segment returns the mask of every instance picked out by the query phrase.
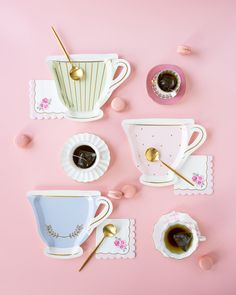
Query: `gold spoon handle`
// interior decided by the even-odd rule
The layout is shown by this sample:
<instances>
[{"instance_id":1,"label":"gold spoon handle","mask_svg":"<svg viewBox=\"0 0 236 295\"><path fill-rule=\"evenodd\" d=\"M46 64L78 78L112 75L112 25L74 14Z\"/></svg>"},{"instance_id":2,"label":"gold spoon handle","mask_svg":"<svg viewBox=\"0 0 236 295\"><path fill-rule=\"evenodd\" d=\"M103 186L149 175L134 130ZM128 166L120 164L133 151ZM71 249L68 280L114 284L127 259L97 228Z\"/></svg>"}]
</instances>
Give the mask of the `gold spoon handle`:
<instances>
[{"instance_id":1,"label":"gold spoon handle","mask_svg":"<svg viewBox=\"0 0 236 295\"><path fill-rule=\"evenodd\" d=\"M96 251L100 246L103 242L105 238L105 236L104 236L97 246L95 248L89 255L84 262L80 268L79 271L81 271L89 261L95 253Z\"/></svg>"},{"instance_id":2,"label":"gold spoon handle","mask_svg":"<svg viewBox=\"0 0 236 295\"><path fill-rule=\"evenodd\" d=\"M170 166L166 163L159 159L163 165L164 165L173 172L188 183L192 186L194 186L194 184L182 175L177 171L175 170Z\"/></svg>"},{"instance_id":3,"label":"gold spoon handle","mask_svg":"<svg viewBox=\"0 0 236 295\"><path fill-rule=\"evenodd\" d=\"M51 27L54 33L54 35L55 35L63 50L67 58L71 65L72 65L72 62L68 53L61 40L54 28L53 26Z\"/></svg>"}]
</instances>

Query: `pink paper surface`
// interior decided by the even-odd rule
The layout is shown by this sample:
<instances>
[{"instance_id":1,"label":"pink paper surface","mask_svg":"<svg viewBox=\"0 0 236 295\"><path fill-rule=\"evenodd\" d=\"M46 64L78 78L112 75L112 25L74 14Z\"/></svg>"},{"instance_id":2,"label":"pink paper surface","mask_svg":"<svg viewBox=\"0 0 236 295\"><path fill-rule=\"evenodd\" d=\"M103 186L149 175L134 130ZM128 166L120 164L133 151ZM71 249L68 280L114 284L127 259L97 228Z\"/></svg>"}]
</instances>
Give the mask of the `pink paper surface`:
<instances>
[{"instance_id":1,"label":"pink paper surface","mask_svg":"<svg viewBox=\"0 0 236 295\"><path fill-rule=\"evenodd\" d=\"M1 55L1 134L0 138L1 154L1 184L0 229L1 233L0 254L0 294L27 294L42 295L55 294L59 295L70 294L157 295L186 295L190 289L191 295L221 294L236 295L235 264L236 255L235 212L236 201L235 194L235 118L236 100L235 73L236 31L236 1L195 1L189 0L167 1L126 1L97 0L91 1L73 0L63 1L47 1L1 1L0 17ZM84 246L86 255L74 260L66 261L51 259L43 255L43 244L38 235L32 210L26 198L26 192L31 189L48 188L98 189L104 192L119 188L127 182L139 186L139 192L134 199L117 201L112 218L136 218L137 258L130 260L92 260L80 274L76 271L95 243L94 233ZM51 79L45 60L47 55L62 53L50 29L50 24L55 26L71 53L117 53L132 63L132 76L112 95L126 98L130 106L125 112L117 113L110 108L111 98L104 108L105 116L102 120L84 124L63 120L29 120L28 80L33 79ZM173 195L173 187L162 188L142 187L138 182L139 173L132 161L129 146L121 125L121 119L136 117L191 117L208 129L208 141L199 149L198 154L213 154L215 161L215 177L214 194L208 198L201 198ZM63 144L69 137L78 132L93 132L104 139L110 147L112 160L108 172L99 180L90 184L78 184L67 177L60 164L60 154ZM172 210L185 211L198 221L200 230L208 238L192 256L182 261L167 259L156 251L152 239L153 226L160 216ZM170 106L156 104L146 93L146 75L153 66L164 63L176 64L184 70L187 80L187 89L184 97L178 104ZM19 132L25 132L33 136L34 140L31 148L25 150L15 147L12 140ZM203 272L198 266L198 257L212 252L216 262L211 271ZM191 56L182 56L175 53L178 44L189 44L195 53Z\"/></svg>"}]
</instances>

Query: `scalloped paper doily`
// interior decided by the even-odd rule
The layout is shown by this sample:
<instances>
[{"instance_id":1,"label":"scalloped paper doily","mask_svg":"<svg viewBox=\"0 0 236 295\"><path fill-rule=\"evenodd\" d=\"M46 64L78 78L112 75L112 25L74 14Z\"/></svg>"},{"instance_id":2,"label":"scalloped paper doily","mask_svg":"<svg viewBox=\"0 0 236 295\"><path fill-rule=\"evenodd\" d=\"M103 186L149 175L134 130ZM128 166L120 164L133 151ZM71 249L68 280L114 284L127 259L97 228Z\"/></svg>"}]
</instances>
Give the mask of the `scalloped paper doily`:
<instances>
[{"instance_id":1,"label":"scalloped paper doily","mask_svg":"<svg viewBox=\"0 0 236 295\"><path fill-rule=\"evenodd\" d=\"M66 109L60 101L57 92L55 84L53 80L30 80L29 83L30 108L30 118L35 119L61 119L65 117Z\"/></svg>"},{"instance_id":2,"label":"scalloped paper doily","mask_svg":"<svg viewBox=\"0 0 236 295\"><path fill-rule=\"evenodd\" d=\"M135 253L135 219L107 219L102 223L100 224L96 230L96 246L100 242L103 237L103 227L107 224L112 224L116 225L117 229L117 233L115 237L105 239L101 246L97 249L96 254L96 258L101 259L130 259L135 258L136 254Z\"/></svg>"},{"instance_id":3,"label":"scalloped paper doily","mask_svg":"<svg viewBox=\"0 0 236 295\"><path fill-rule=\"evenodd\" d=\"M213 157L205 155L191 155L188 159L184 166L182 167L181 172L182 174L194 183L194 187L190 185L181 179L174 186L174 193L177 195L209 195L213 193Z\"/></svg>"}]
</instances>

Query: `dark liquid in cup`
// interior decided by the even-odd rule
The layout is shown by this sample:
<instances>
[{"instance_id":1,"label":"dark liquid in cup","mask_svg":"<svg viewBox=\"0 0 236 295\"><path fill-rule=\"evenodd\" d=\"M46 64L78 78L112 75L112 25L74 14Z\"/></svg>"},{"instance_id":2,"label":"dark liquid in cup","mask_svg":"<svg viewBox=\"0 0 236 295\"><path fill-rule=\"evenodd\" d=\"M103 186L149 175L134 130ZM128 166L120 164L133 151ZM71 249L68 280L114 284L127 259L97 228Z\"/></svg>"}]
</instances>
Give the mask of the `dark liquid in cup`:
<instances>
[{"instance_id":1,"label":"dark liquid in cup","mask_svg":"<svg viewBox=\"0 0 236 295\"><path fill-rule=\"evenodd\" d=\"M180 224L176 224L176 225L169 227L167 231L165 232L164 241L167 248L170 251L177 254L180 254L187 251L191 247L192 241L192 234L190 230L190 229L185 226Z\"/></svg>"},{"instance_id":2,"label":"dark liquid in cup","mask_svg":"<svg viewBox=\"0 0 236 295\"><path fill-rule=\"evenodd\" d=\"M73 155L73 161L76 166L82 169L86 169L89 168L95 163L97 155L96 154L95 150L91 147L87 145L81 145L74 150Z\"/></svg>"},{"instance_id":3,"label":"dark liquid in cup","mask_svg":"<svg viewBox=\"0 0 236 295\"><path fill-rule=\"evenodd\" d=\"M178 82L176 76L174 74L167 72L163 72L158 76L158 80L157 82L160 89L166 92L171 92L175 90L177 86Z\"/></svg>"}]
</instances>

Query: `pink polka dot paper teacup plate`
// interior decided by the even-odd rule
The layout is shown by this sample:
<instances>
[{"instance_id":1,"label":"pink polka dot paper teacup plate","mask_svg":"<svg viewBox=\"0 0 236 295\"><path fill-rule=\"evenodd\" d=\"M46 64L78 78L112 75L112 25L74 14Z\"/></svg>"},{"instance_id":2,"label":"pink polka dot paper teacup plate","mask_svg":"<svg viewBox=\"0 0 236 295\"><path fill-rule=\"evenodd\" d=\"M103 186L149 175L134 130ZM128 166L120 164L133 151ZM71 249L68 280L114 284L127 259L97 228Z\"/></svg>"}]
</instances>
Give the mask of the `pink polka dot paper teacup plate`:
<instances>
[{"instance_id":1,"label":"pink polka dot paper teacup plate","mask_svg":"<svg viewBox=\"0 0 236 295\"><path fill-rule=\"evenodd\" d=\"M183 96L185 92L186 88L186 83L185 76L183 72L179 67L175 65L165 64L160 65L156 66L150 70L148 74L146 83L147 91L150 97L157 103L165 105L169 105L177 103Z\"/></svg>"},{"instance_id":2,"label":"pink polka dot paper teacup plate","mask_svg":"<svg viewBox=\"0 0 236 295\"><path fill-rule=\"evenodd\" d=\"M205 129L202 126L195 124L193 119L180 119L155 118L151 119L136 119L124 120L122 123L124 129L128 137L136 167L139 169L142 174L139 181L143 184L151 186L164 186L171 185L177 182L178 179L174 173L159 161L153 162L148 161L146 157L146 151L151 148L158 150L161 156L161 160L167 163L173 168L178 170L182 166L189 156L203 144L207 137ZM195 139L189 144L190 139L195 132L196 134Z\"/></svg>"}]
</instances>

